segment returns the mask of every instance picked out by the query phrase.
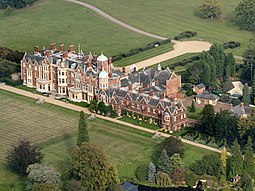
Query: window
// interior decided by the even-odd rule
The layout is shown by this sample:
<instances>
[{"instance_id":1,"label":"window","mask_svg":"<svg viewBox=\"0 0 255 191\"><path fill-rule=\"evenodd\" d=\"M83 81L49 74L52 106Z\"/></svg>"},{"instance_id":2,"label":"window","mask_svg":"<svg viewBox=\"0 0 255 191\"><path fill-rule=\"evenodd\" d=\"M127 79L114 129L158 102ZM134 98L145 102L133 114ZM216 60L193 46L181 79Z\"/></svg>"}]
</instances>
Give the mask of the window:
<instances>
[{"instance_id":1,"label":"window","mask_svg":"<svg viewBox=\"0 0 255 191\"><path fill-rule=\"evenodd\" d=\"M59 83L61 83L61 79L59 77L58 82Z\"/></svg>"},{"instance_id":2,"label":"window","mask_svg":"<svg viewBox=\"0 0 255 191\"><path fill-rule=\"evenodd\" d=\"M152 109L148 108L148 112L151 112L151 110Z\"/></svg>"},{"instance_id":3,"label":"window","mask_svg":"<svg viewBox=\"0 0 255 191\"><path fill-rule=\"evenodd\" d=\"M184 118L186 118L186 114L184 114Z\"/></svg>"},{"instance_id":4,"label":"window","mask_svg":"<svg viewBox=\"0 0 255 191\"><path fill-rule=\"evenodd\" d=\"M183 119L183 115L181 115L181 119Z\"/></svg>"},{"instance_id":5,"label":"window","mask_svg":"<svg viewBox=\"0 0 255 191\"><path fill-rule=\"evenodd\" d=\"M65 89L66 91L65 86L62 90L63 93L67 92L65 91Z\"/></svg>"},{"instance_id":6,"label":"window","mask_svg":"<svg viewBox=\"0 0 255 191\"><path fill-rule=\"evenodd\" d=\"M65 75L63 71L62 73L63 77Z\"/></svg>"},{"instance_id":7,"label":"window","mask_svg":"<svg viewBox=\"0 0 255 191\"><path fill-rule=\"evenodd\" d=\"M62 79L62 83L65 83L65 79Z\"/></svg>"}]
</instances>

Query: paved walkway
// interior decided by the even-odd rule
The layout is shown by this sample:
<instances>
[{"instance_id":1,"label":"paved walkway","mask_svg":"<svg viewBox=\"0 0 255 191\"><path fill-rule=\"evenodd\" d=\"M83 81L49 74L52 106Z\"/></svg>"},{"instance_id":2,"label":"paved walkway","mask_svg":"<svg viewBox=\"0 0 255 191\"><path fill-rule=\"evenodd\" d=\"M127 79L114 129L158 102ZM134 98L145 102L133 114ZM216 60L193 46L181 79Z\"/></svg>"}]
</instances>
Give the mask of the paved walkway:
<instances>
[{"instance_id":1,"label":"paved walkway","mask_svg":"<svg viewBox=\"0 0 255 191\"><path fill-rule=\"evenodd\" d=\"M76 0L65 0L72 3L75 3L82 6L87 8L90 9L98 14L120 26L137 33L153 38L161 40L166 40L167 38L157 35L141 30L127 24L115 18L104 12L98 8L87 3Z\"/></svg>"},{"instance_id":2,"label":"paved walkway","mask_svg":"<svg viewBox=\"0 0 255 191\"><path fill-rule=\"evenodd\" d=\"M45 100L45 102L52 104L69 109L77 111L83 111L88 114L90 114L89 110L86 108L81 107L71 104L66 103L55 99L51 97L47 97L40 95L31 93L31 92L26 91L9 86L2 84L0 84L0 89L15 93L21 95L35 99L38 99ZM99 118L116 123L126 126L127 126L143 131L154 134L157 131L146 128L145 128L128 123L116 119L112 119L112 118L99 115L95 115ZM221 153L221 150L211 147L201 144L197 143L184 139L181 138L182 142L187 144L191 145L216 152ZM171 135L165 133L161 133L162 136L165 137L170 137Z\"/></svg>"},{"instance_id":3,"label":"paved walkway","mask_svg":"<svg viewBox=\"0 0 255 191\"><path fill-rule=\"evenodd\" d=\"M141 69L145 68L143 67L148 67L174 58L188 53L199 53L203 51L208 51L210 48L212 44L208 42L200 41L186 41L182 42L175 42L177 43L173 46L174 50L164 53L159 55L142 61L134 64L137 66L138 70ZM134 65L127 65L129 66L125 66L126 70L126 72L130 72L130 68ZM119 68L120 69L123 67Z\"/></svg>"}]
</instances>

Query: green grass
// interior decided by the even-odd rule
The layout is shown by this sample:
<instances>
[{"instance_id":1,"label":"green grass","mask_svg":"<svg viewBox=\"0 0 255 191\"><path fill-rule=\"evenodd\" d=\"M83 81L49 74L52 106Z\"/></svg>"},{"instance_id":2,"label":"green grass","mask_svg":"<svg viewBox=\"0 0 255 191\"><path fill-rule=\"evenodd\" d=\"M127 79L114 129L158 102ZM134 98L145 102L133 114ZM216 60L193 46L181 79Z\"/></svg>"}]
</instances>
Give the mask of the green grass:
<instances>
[{"instance_id":1,"label":"green grass","mask_svg":"<svg viewBox=\"0 0 255 191\"><path fill-rule=\"evenodd\" d=\"M26 137L39 144L45 156L44 161L52 164L62 173L66 173L70 166L70 153L76 141L76 135L79 113L71 110L45 103L41 105L34 104L35 100L15 94L0 90L0 103L1 107L0 114L0 145L0 190L8 190L10 184L14 184L17 191L24 190L24 179L21 178L4 168L4 158L8 149L20 139ZM98 144L102 147L112 163L116 165L120 176L130 177L134 177L136 168L141 164L148 163L151 161L156 162L157 158L156 152L157 146L161 140L155 140L151 138L152 134L97 118L92 121L88 121L89 130L91 142ZM205 154L213 152L187 145L184 146L187 150L184 160L188 165L194 161L199 159Z\"/></svg>"},{"instance_id":2,"label":"green grass","mask_svg":"<svg viewBox=\"0 0 255 191\"><path fill-rule=\"evenodd\" d=\"M84 53L85 52L93 51L92 53L96 52L98 55L102 50L108 56L112 56L124 52L126 52L132 49L143 46L155 40L151 38L143 36L125 29L117 25L98 15L92 11L84 7L61 0L40 0L32 6L24 9L16 10L15 11L14 15L7 17L3 15L3 11L0 10L0 45L19 50L31 52L33 51L33 47L37 45L42 49L44 45L48 48L52 42L56 42L58 46L63 43L64 43L67 49L70 44L78 45L76 44L80 43Z\"/></svg>"},{"instance_id":3,"label":"green grass","mask_svg":"<svg viewBox=\"0 0 255 191\"><path fill-rule=\"evenodd\" d=\"M162 0L158 1L152 0L139 0L141 1L133 0L104 0L106 1L98 0L82 0L96 6L113 16L131 25L143 30L170 38L172 38L181 32L187 30L196 31L199 35L194 39L201 39L213 42L219 42L221 43L229 41L237 41L241 42L241 47L229 51L233 52L234 54L242 56L243 50L246 48L250 38L252 37L252 33L250 32L240 30L238 26L235 25L233 21L235 18L234 10L240 1L241 0L225 0L220 2L223 8L223 15L220 19L212 20L204 20L195 15L195 11L203 2L203 0L193 0L192 2L189 0Z\"/></svg>"},{"instance_id":4,"label":"green grass","mask_svg":"<svg viewBox=\"0 0 255 191\"><path fill-rule=\"evenodd\" d=\"M201 118L201 113L203 109L204 108L196 108L196 111L194 112L190 112L189 108L188 106L187 113L187 118L198 120Z\"/></svg>"},{"instance_id":5,"label":"green grass","mask_svg":"<svg viewBox=\"0 0 255 191\"><path fill-rule=\"evenodd\" d=\"M119 61L113 62L114 66L118 67L130 65L134 63L136 63L150 58L156 56L170 51L174 49L173 48L172 44L167 44L165 45L159 46L150 50L143 52L127 58L122 59Z\"/></svg>"}]
</instances>

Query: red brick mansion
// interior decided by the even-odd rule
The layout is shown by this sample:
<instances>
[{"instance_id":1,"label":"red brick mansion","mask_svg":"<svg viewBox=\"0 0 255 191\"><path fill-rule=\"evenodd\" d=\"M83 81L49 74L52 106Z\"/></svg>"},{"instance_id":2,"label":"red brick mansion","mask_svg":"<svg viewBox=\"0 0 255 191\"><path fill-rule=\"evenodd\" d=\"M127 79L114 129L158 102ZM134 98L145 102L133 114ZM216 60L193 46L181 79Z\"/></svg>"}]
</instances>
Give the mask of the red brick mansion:
<instances>
[{"instance_id":1,"label":"red brick mansion","mask_svg":"<svg viewBox=\"0 0 255 191\"><path fill-rule=\"evenodd\" d=\"M114 69L111 58L107 58L102 52L99 57L91 54L86 55L81 51L75 52L75 48L72 44L67 52L62 44L58 51L55 43L52 43L50 49L43 49L41 50L37 47L34 48L34 54L31 55L25 54L21 62L21 76L23 80L23 84L29 87L36 88L37 91L51 93L59 97L64 97L74 101L82 101L89 102L95 98L99 101L103 101L107 104L112 106L120 116L122 110L126 110L130 114L133 112L142 114L148 117L158 120L163 128L173 131L179 129L187 124L186 115L186 110L181 101L176 100L182 95L179 93L181 86L181 77L177 75L169 69L162 70L161 67L148 69L132 74L125 73L125 69L122 71Z\"/></svg>"}]
</instances>

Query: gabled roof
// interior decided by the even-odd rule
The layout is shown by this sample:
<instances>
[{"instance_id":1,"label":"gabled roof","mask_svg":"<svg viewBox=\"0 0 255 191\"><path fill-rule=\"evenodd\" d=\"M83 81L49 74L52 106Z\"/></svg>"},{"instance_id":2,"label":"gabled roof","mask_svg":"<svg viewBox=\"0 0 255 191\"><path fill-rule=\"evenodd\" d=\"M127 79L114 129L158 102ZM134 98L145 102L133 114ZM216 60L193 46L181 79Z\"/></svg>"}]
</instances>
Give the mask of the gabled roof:
<instances>
[{"instance_id":1,"label":"gabled roof","mask_svg":"<svg viewBox=\"0 0 255 191\"><path fill-rule=\"evenodd\" d=\"M201 98L211 100L215 100L219 99L219 96L213 94L206 91L203 92L203 93L196 95L197 98Z\"/></svg>"}]
</instances>

